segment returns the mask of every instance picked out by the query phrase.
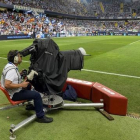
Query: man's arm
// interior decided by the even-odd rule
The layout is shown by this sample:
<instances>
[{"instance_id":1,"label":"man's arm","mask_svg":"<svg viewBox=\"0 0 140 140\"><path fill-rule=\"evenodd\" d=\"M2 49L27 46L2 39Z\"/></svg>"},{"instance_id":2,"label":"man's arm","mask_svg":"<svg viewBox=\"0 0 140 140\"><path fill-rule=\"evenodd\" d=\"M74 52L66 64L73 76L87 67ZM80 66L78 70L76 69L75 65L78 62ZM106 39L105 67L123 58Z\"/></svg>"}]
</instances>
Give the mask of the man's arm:
<instances>
[{"instance_id":1,"label":"man's arm","mask_svg":"<svg viewBox=\"0 0 140 140\"><path fill-rule=\"evenodd\" d=\"M11 82L13 81L7 80L5 78L5 88L10 89L21 88L19 87L26 88L28 86L29 82L25 82L27 81L25 79L22 83L18 84L15 84Z\"/></svg>"}]
</instances>

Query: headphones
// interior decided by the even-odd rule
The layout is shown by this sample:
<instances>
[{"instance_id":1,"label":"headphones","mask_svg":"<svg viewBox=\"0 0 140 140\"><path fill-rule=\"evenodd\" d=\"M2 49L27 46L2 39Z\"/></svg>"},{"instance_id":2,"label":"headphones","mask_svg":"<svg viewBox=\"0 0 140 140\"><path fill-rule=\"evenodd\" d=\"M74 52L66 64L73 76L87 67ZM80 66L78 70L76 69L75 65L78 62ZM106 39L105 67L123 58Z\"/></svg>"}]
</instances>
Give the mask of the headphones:
<instances>
[{"instance_id":1,"label":"headphones","mask_svg":"<svg viewBox=\"0 0 140 140\"><path fill-rule=\"evenodd\" d=\"M17 64L19 60L19 57L17 56L19 52L18 50L13 50L9 52L8 55L8 61L13 63Z\"/></svg>"},{"instance_id":2,"label":"headphones","mask_svg":"<svg viewBox=\"0 0 140 140\"><path fill-rule=\"evenodd\" d=\"M19 59L20 58L16 55L14 58L14 62L15 64L18 63Z\"/></svg>"}]
</instances>

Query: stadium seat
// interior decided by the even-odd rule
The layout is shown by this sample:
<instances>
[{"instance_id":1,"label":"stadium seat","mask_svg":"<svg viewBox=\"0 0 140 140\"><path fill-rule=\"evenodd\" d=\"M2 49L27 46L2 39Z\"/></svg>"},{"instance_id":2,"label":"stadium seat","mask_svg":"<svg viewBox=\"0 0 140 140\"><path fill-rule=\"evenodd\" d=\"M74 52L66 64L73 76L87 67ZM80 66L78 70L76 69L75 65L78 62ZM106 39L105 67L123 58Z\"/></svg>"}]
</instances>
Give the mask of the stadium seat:
<instances>
[{"instance_id":1,"label":"stadium seat","mask_svg":"<svg viewBox=\"0 0 140 140\"><path fill-rule=\"evenodd\" d=\"M5 95L9 101L12 105L18 105L18 104L26 102L26 100L19 101L15 101L11 100L11 99L7 91L7 90L2 87L1 88L1 83L0 85L0 89Z\"/></svg>"}]
</instances>

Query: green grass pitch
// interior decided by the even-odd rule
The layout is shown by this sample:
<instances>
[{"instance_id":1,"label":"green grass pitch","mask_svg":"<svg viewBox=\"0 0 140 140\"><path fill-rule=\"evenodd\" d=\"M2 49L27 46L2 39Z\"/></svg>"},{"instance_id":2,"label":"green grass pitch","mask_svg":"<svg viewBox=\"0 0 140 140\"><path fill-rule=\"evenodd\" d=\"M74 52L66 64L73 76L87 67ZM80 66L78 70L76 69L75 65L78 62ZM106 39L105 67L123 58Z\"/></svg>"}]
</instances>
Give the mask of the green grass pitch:
<instances>
[{"instance_id":1,"label":"green grass pitch","mask_svg":"<svg viewBox=\"0 0 140 140\"><path fill-rule=\"evenodd\" d=\"M69 71L69 77L85 80L87 81L98 82L114 90L128 98L128 108L127 112L131 114L140 115L140 37L136 36L96 36L92 37L81 37L59 38L52 38L58 45L61 50L68 50L77 49L82 46L91 56L84 56L84 69L92 70L94 72L80 71ZM40 124L35 121L31 123L20 129L16 132L17 140L80 140L140 140L140 120L138 119L131 118L127 116L122 116L112 115L116 119L113 121L109 121L93 108L89 107L90 108L80 108L64 110L57 110L49 112L48 115L54 118L54 122L49 124ZM11 124L17 124L28 117L34 113L33 111L26 111L24 107L12 108L14 109L4 110L0 110L0 140L9 140L9 130ZM8 51L14 49L21 50L27 47L32 44L33 40L12 40L10 41L0 41L0 72L2 72L3 67L7 62L6 58ZM1 91L0 93L0 107L1 107L8 102L5 96ZM26 68L28 68L29 64L28 62L23 62L19 67L20 70ZM29 60L29 56L22 59L28 61ZM94 71L100 71L98 73ZM129 77L134 76L136 77Z\"/></svg>"}]
</instances>

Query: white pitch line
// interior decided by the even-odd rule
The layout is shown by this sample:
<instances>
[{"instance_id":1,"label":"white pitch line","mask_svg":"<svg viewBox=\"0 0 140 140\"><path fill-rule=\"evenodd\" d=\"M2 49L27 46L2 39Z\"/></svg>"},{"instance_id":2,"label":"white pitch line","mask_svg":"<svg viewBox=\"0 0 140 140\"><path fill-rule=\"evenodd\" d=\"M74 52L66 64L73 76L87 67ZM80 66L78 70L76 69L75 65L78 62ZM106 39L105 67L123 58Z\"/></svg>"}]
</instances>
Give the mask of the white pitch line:
<instances>
[{"instance_id":1,"label":"white pitch line","mask_svg":"<svg viewBox=\"0 0 140 140\"><path fill-rule=\"evenodd\" d=\"M97 73L105 74L110 75L114 75L118 76L125 77L133 78L140 79L140 77L136 76L126 75L122 74L112 73L100 71L90 70L86 69L82 69L82 71L92 72ZM24 61L24 60L21 62L26 62L26 63L31 61ZM6 59L8 58L0 57L2 59Z\"/></svg>"},{"instance_id":2,"label":"white pitch line","mask_svg":"<svg viewBox=\"0 0 140 140\"><path fill-rule=\"evenodd\" d=\"M0 59L6 59L8 58L0 57Z\"/></svg>"},{"instance_id":3,"label":"white pitch line","mask_svg":"<svg viewBox=\"0 0 140 140\"><path fill-rule=\"evenodd\" d=\"M140 41L140 40L138 40L129 44L130 45L131 45L135 43Z\"/></svg>"},{"instance_id":4,"label":"white pitch line","mask_svg":"<svg viewBox=\"0 0 140 140\"><path fill-rule=\"evenodd\" d=\"M119 76L133 78L140 79L140 77L136 76L127 75L121 74L112 73L100 71L90 70L86 69L82 69L82 71L93 72L94 73L98 73L110 75L114 75Z\"/></svg>"},{"instance_id":5,"label":"white pitch line","mask_svg":"<svg viewBox=\"0 0 140 140\"><path fill-rule=\"evenodd\" d=\"M23 61L21 62L29 63L30 61L21 60Z\"/></svg>"}]
</instances>

